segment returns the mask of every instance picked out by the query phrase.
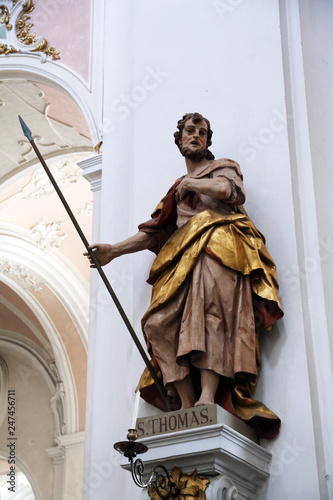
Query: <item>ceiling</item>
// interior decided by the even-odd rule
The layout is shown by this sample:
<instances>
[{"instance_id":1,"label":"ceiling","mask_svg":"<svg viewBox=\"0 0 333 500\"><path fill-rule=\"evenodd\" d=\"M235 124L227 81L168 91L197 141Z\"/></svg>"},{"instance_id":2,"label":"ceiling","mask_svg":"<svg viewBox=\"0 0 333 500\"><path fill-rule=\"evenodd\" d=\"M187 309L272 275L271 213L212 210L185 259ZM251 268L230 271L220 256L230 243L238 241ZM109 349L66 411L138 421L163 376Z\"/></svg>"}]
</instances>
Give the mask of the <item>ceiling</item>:
<instances>
[{"instance_id":1,"label":"ceiling","mask_svg":"<svg viewBox=\"0 0 333 500\"><path fill-rule=\"evenodd\" d=\"M85 119L81 111L73 100L66 94L59 89L28 80L21 79L1 80L0 83L0 136L0 184L7 180L15 174L36 163L36 156L29 142L23 134L17 115L21 116L31 131L34 139L43 156L47 159L56 156L77 152L92 151L92 143Z\"/></svg>"}]
</instances>

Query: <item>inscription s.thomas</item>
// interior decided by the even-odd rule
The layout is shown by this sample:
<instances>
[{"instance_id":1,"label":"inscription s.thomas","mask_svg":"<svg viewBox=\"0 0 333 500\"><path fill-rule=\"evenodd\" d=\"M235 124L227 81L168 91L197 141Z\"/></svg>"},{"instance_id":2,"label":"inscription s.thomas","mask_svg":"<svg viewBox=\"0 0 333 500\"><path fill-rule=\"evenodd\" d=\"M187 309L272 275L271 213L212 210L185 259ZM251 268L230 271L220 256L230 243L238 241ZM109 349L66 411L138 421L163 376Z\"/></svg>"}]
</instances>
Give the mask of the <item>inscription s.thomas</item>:
<instances>
[{"instance_id":1,"label":"inscription s.thomas","mask_svg":"<svg viewBox=\"0 0 333 500\"><path fill-rule=\"evenodd\" d=\"M207 406L200 409L192 409L164 414L137 420L137 424L136 426L138 434L138 438L145 436L178 431L195 427L207 425L208 423L212 423Z\"/></svg>"}]
</instances>

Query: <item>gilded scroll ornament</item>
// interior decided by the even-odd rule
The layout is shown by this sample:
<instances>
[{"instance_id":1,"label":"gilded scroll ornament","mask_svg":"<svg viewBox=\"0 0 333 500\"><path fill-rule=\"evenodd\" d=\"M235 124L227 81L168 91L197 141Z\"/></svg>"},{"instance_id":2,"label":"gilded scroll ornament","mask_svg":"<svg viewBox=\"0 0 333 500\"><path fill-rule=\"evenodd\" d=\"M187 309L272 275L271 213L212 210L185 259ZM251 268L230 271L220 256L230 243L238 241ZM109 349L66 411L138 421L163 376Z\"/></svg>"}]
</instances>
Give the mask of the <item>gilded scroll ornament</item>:
<instances>
[{"instance_id":1,"label":"gilded scroll ornament","mask_svg":"<svg viewBox=\"0 0 333 500\"><path fill-rule=\"evenodd\" d=\"M33 0L29 0L23 4L23 8L24 12L28 13L32 12L33 8L34 10L34 5Z\"/></svg>"},{"instance_id":2,"label":"gilded scroll ornament","mask_svg":"<svg viewBox=\"0 0 333 500\"><path fill-rule=\"evenodd\" d=\"M176 500L206 500L206 495L205 491L210 481L206 478L202 476L197 476L196 469L191 473L183 474L179 468L174 467L170 474L171 481L174 483L169 498ZM154 487L150 487L148 491L149 497L153 500L160 500L161 497L159 496ZM164 492L162 486L160 490L163 495ZM165 488L165 493L168 491Z\"/></svg>"},{"instance_id":3,"label":"gilded scroll ornament","mask_svg":"<svg viewBox=\"0 0 333 500\"><path fill-rule=\"evenodd\" d=\"M31 22L27 22L30 17L26 15L24 15L17 21L16 25L17 31L17 36L20 41L25 44L30 45L34 43L36 37L36 33L31 34L30 31L33 25Z\"/></svg>"},{"instance_id":4,"label":"gilded scroll ornament","mask_svg":"<svg viewBox=\"0 0 333 500\"><path fill-rule=\"evenodd\" d=\"M30 18L27 14L31 13L35 8L33 0L12 0L12 6L9 7L9 0L6 0L6 3L0 5L0 9L2 12L2 16L0 23L5 25L8 33L15 24L16 30L10 38L13 43L10 47L6 44L0 45L0 54L27 53L34 53L38 52L44 55L44 61L46 57L51 57L53 61L60 59L60 52L53 47L49 46L47 40L36 35L36 33L30 31L34 24L30 22ZM21 45L27 46L26 51ZM22 10L18 10L20 6Z\"/></svg>"},{"instance_id":5,"label":"gilded scroll ornament","mask_svg":"<svg viewBox=\"0 0 333 500\"><path fill-rule=\"evenodd\" d=\"M15 48L11 45L9 46L6 44L1 43L0 46L0 55L2 54L6 55L8 54L12 54L20 52L20 51Z\"/></svg>"},{"instance_id":6,"label":"gilded scroll ornament","mask_svg":"<svg viewBox=\"0 0 333 500\"><path fill-rule=\"evenodd\" d=\"M0 7L2 10L3 15L2 16L0 23L5 25L8 31L12 29L12 25L10 23L10 16L8 8L5 5L1 5Z\"/></svg>"},{"instance_id":7,"label":"gilded scroll ornament","mask_svg":"<svg viewBox=\"0 0 333 500\"><path fill-rule=\"evenodd\" d=\"M94 148L95 151L99 154L101 154L101 147L103 143L103 141L100 141L99 144L98 142Z\"/></svg>"}]
</instances>

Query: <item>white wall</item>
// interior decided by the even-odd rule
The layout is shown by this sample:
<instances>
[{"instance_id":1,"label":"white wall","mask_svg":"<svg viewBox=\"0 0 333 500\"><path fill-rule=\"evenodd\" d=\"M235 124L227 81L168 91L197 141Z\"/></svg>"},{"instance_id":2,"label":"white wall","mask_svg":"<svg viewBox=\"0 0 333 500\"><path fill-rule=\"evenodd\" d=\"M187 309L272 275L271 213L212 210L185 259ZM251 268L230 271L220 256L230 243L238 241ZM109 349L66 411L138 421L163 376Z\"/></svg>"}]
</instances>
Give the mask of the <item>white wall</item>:
<instances>
[{"instance_id":1,"label":"white wall","mask_svg":"<svg viewBox=\"0 0 333 500\"><path fill-rule=\"evenodd\" d=\"M247 193L246 208L257 226L266 235L268 248L277 263L285 315L272 332L264 336L262 344L264 367L256 396L282 418L281 434L274 441L262 443L273 452L272 475L261 496L262 500L329 498L326 478L331 464L321 438L313 429L323 424L323 407L313 416L314 409L323 396L317 391L322 374L314 384L308 380L317 372L323 353L315 347L315 363L309 353L316 333L314 329L314 303L307 304L307 290L313 286L323 293L321 272L305 276L306 287L296 272L308 250L311 228L306 227L302 204L310 191L307 210L324 210L328 207L319 203L321 184L317 182L313 191L311 155L306 158L308 168L302 177L302 160L306 146L299 135L301 123L309 131L303 117L307 117L306 101L296 89L304 87L297 2L253 0L200 1L196 0L124 0L107 2L105 44L103 183L101 197L101 241L117 241L134 233L139 223L147 219L155 206L175 179L184 173L184 162L173 142L176 121L186 112L199 111L210 119L214 132L212 149L216 156L233 158L242 165ZM98 295L97 333L94 341L95 373L90 400L94 409L88 423L92 431L90 463L90 499L125 498L140 498L140 491L134 488L130 476L120 469L116 453L112 451L113 442L125 439L134 402L133 390L143 368L143 364L114 308L100 285ZM117 260L107 268L107 273L140 336L140 320L149 303L150 287L144 283L154 256L146 252ZM315 121L316 84L309 50L306 46L307 98L311 103L310 134L314 128L312 155L320 155L319 126ZM323 0L317 18L320 27L327 3ZM309 1L302 6L302 16L311 15ZM290 66L289 55L292 61L300 61L301 69ZM323 45L326 38L316 30L318 41ZM320 316L326 330L325 309ZM323 97L320 101L323 108L326 102Z\"/></svg>"},{"instance_id":2,"label":"white wall","mask_svg":"<svg viewBox=\"0 0 333 500\"><path fill-rule=\"evenodd\" d=\"M331 166L332 159L333 107L332 99L333 77L333 53L331 49L333 42L332 22L333 14L333 3L328 0L322 0L315 4L307 0L301 3L300 16L301 14L305 80L306 92L308 106L311 147L316 204L318 213L318 222L319 234L323 241L329 245L327 249L332 248L333 234L333 227L331 221L330 199L333 188L333 172ZM330 306L333 299L333 291L331 285L333 277L332 251L323 254L322 264L328 320L328 325L333 323L333 311Z\"/></svg>"}]
</instances>

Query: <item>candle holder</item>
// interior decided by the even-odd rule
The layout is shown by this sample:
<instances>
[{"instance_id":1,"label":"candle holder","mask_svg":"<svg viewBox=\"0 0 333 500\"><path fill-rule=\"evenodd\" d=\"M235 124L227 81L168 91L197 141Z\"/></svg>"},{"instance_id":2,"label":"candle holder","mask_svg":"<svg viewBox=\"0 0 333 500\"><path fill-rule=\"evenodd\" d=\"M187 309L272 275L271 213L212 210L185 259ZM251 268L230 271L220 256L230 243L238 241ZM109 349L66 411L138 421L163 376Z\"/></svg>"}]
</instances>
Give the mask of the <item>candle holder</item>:
<instances>
[{"instance_id":1,"label":"candle holder","mask_svg":"<svg viewBox=\"0 0 333 500\"><path fill-rule=\"evenodd\" d=\"M137 436L137 429L128 429L127 441L116 442L113 447L119 452L128 458L131 464L131 472L134 483L141 488L148 488L153 487L160 498L163 500L169 499L171 495L172 489L175 485L171 479L168 470L161 463L153 467L148 481L144 482L143 480L143 476L145 468L144 464L141 459L132 460L138 455L147 452L148 447L142 443L136 442Z\"/></svg>"}]
</instances>

